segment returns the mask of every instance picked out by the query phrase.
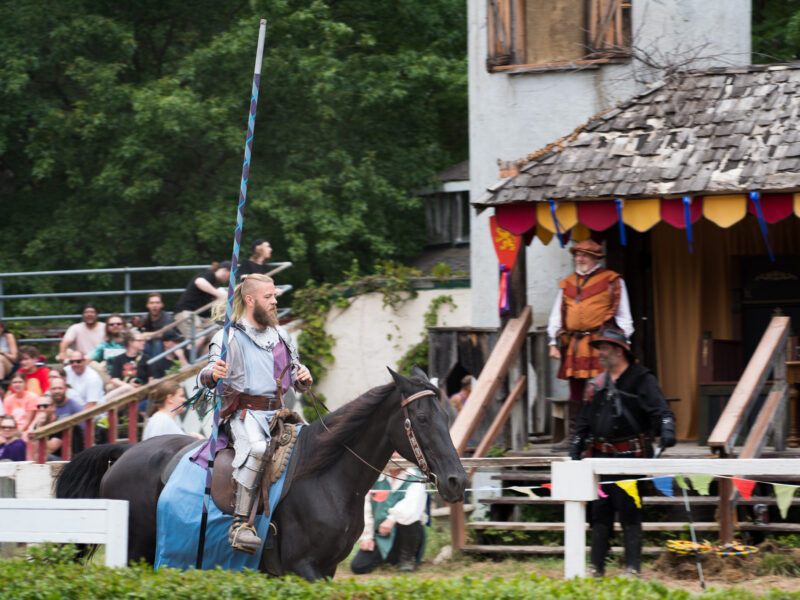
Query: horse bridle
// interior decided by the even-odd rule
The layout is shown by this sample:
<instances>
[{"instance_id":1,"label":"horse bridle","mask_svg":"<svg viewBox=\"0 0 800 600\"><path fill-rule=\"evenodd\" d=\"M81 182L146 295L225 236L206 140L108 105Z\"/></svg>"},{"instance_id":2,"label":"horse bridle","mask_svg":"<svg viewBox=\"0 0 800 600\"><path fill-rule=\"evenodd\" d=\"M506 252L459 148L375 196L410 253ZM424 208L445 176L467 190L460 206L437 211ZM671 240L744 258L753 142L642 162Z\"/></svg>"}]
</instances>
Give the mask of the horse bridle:
<instances>
[{"instance_id":1,"label":"horse bridle","mask_svg":"<svg viewBox=\"0 0 800 600\"><path fill-rule=\"evenodd\" d=\"M344 448L365 465L374 471L397 480L422 483L428 481L438 487L438 476L430 470L421 448L414 433L407 406L416 399L427 396L436 396L436 392L426 389L415 393L401 401L405 419L404 426L409 442L421 472L426 476L426 480L397 477L375 467L359 455L346 444L342 444ZM318 405L322 405L326 412L331 412L317 397L309 387L307 391L314 402L314 408L318 418L325 430L331 433L318 409ZM389 460L396 465L392 459Z\"/></svg>"}]
</instances>

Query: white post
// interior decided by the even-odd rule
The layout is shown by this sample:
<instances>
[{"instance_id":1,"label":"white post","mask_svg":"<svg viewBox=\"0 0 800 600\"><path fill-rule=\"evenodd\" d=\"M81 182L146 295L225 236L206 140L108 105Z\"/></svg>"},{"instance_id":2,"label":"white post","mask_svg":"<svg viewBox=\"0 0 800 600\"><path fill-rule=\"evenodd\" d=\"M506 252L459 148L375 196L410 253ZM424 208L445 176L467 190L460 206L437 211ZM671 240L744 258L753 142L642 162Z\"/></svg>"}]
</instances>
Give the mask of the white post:
<instances>
[{"instance_id":1,"label":"white post","mask_svg":"<svg viewBox=\"0 0 800 600\"><path fill-rule=\"evenodd\" d=\"M555 461L551 464L552 494L553 498L565 501L564 516L564 575L566 579L586 576L586 519L586 502L597 499L597 480L591 464L584 461L574 461L568 460L560 462Z\"/></svg>"},{"instance_id":2,"label":"white post","mask_svg":"<svg viewBox=\"0 0 800 600\"><path fill-rule=\"evenodd\" d=\"M128 543L128 525L129 507L127 501L108 501L107 508L107 539L105 551L105 563L107 567L124 567L127 565Z\"/></svg>"}]
</instances>

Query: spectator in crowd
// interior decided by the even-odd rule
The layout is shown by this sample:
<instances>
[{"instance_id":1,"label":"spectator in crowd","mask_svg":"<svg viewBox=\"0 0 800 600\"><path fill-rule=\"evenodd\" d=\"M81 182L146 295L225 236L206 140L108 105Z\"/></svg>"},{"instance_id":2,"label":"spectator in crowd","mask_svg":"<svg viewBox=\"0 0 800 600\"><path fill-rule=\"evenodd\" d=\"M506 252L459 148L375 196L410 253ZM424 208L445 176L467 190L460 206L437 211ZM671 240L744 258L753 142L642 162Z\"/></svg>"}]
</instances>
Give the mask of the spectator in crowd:
<instances>
[{"instance_id":1,"label":"spectator in crowd","mask_svg":"<svg viewBox=\"0 0 800 600\"><path fill-rule=\"evenodd\" d=\"M125 330L121 336L126 350L111 360L111 376L109 383L112 388L104 397L105 402L147 382L146 362L147 358L143 352L145 343L143 334L137 330Z\"/></svg>"},{"instance_id":2,"label":"spectator in crowd","mask_svg":"<svg viewBox=\"0 0 800 600\"><path fill-rule=\"evenodd\" d=\"M198 334L213 325L213 321L210 317L210 308L194 316L190 313L218 299L225 299L227 295L226 289L216 287L226 285L230 277L231 262L226 261L221 263L213 263L208 270L202 272L193 277L180 297L175 307L175 321L179 322L177 328L184 338L190 339L192 332L192 321L194 321L195 333ZM198 338L196 345L199 354L205 353L208 341Z\"/></svg>"},{"instance_id":3,"label":"spectator in crowd","mask_svg":"<svg viewBox=\"0 0 800 600\"><path fill-rule=\"evenodd\" d=\"M0 418L0 460L21 461L26 460L26 444L21 436L21 432L15 420L10 416Z\"/></svg>"},{"instance_id":4,"label":"spectator in crowd","mask_svg":"<svg viewBox=\"0 0 800 600\"><path fill-rule=\"evenodd\" d=\"M59 345L59 352L57 358L59 362L63 362L67 357L69 349L73 348L81 352L85 355L89 355L98 345L102 343L105 337L106 327L103 323L98 321L98 313L96 308L93 304L89 303L84 305L82 312L82 322L70 326L67 330Z\"/></svg>"},{"instance_id":5,"label":"spectator in crowd","mask_svg":"<svg viewBox=\"0 0 800 600\"><path fill-rule=\"evenodd\" d=\"M56 418L59 419L81 412L82 406L74 400L69 398L67 394L67 384L65 380L61 378L52 378L49 395L53 402Z\"/></svg>"},{"instance_id":6,"label":"spectator in crowd","mask_svg":"<svg viewBox=\"0 0 800 600\"><path fill-rule=\"evenodd\" d=\"M172 329L164 332L162 340L164 349L171 352L151 364L147 365L147 381L149 382L165 376L171 368L187 366L188 362L183 349L176 349L175 347L185 340L176 330Z\"/></svg>"},{"instance_id":7,"label":"spectator in crowd","mask_svg":"<svg viewBox=\"0 0 800 600\"><path fill-rule=\"evenodd\" d=\"M270 243L263 239L255 239L251 245L251 255L249 259L245 259L239 263L238 270L238 274L240 278L253 273L266 274L267 270L266 262L271 258L272 250Z\"/></svg>"},{"instance_id":8,"label":"spectator in crowd","mask_svg":"<svg viewBox=\"0 0 800 600\"><path fill-rule=\"evenodd\" d=\"M44 395L39 398L37 407L38 409L33 421L26 431L28 436L37 430L58 420L55 410L55 405L52 398L48 395ZM60 460L62 456L62 443L63 431L54 434L46 438L46 444L47 460ZM80 427L76 426L71 428L71 446L73 455L83 449L83 433Z\"/></svg>"},{"instance_id":9,"label":"spectator in crowd","mask_svg":"<svg viewBox=\"0 0 800 600\"><path fill-rule=\"evenodd\" d=\"M465 375L461 381L461 387L459 391L449 397L449 402L457 412L460 412L465 404L471 392L472 379L471 375Z\"/></svg>"},{"instance_id":10,"label":"spectator in crowd","mask_svg":"<svg viewBox=\"0 0 800 600\"><path fill-rule=\"evenodd\" d=\"M361 548L351 563L351 570L356 574L368 573L383 563L396 564L399 571L410 572L414 570L423 549L424 536L423 521L426 517L427 497L421 474L417 469L411 469L404 471L392 461L386 468L391 478L382 473L365 498L364 509L364 530L359 542ZM403 459L396 451L391 458L395 459Z\"/></svg>"},{"instance_id":11,"label":"spectator in crowd","mask_svg":"<svg viewBox=\"0 0 800 600\"><path fill-rule=\"evenodd\" d=\"M152 411L144 430L142 439L146 440L156 436L174 434L187 435L177 420L177 415L186 409L180 407L186 399L182 386L178 382L168 381L160 384L156 391ZM191 436L200 439L204 439L201 435L192 432Z\"/></svg>"},{"instance_id":12,"label":"spectator in crowd","mask_svg":"<svg viewBox=\"0 0 800 600\"><path fill-rule=\"evenodd\" d=\"M13 333L7 330L1 318L0 320L0 380L5 380L11 374L18 359L18 351L16 339Z\"/></svg>"},{"instance_id":13,"label":"spectator in crowd","mask_svg":"<svg viewBox=\"0 0 800 600\"><path fill-rule=\"evenodd\" d=\"M69 365L65 368L66 376L66 381L72 393L70 394L83 409L92 407L103 401L103 397L105 392L102 378L95 370L88 367L86 357L79 351L72 351L69 355Z\"/></svg>"},{"instance_id":14,"label":"spectator in crowd","mask_svg":"<svg viewBox=\"0 0 800 600\"><path fill-rule=\"evenodd\" d=\"M151 356L154 356L163 352L163 347L162 340L163 334L156 334L157 331L174 322L174 318L171 312L164 311L164 304L161 293L156 292L152 292L147 295L146 306L148 314L139 321L138 328L144 333L146 342L145 352Z\"/></svg>"},{"instance_id":15,"label":"spectator in crowd","mask_svg":"<svg viewBox=\"0 0 800 600\"><path fill-rule=\"evenodd\" d=\"M89 366L95 366L99 372L110 375L111 369L111 360L124 352L125 348L122 342L122 334L126 329L124 320L117 312L108 317L106 324L106 332L105 339L99 344L95 348L89 356L90 361L98 364Z\"/></svg>"},{"instance_id":16,"label":"spectator in crowd","mask_svg":"<svg viewBox=\"0 0 800 600\"><path fill-rule=\"evenodd\" d=\"M26 377L26 389L38 396L44 393L49 389L48 368L44 363L37 348L31 345L24 345L19 348L20 362L20 372Z\"/></svg>"},{"instance_id":17,"label":"spectator in crowd","mask_svg":"<svg viewBox=\"0 0 800 600\"><path fill-rule=\"evenodd\" d=\"M17 372L11 377L10 388L3 401L3 405L5 416L9 416L13 418L17 424L18 428L23 431L27 428L33 418L36 411L38 396L35 394L26 390L26 381L25 377L21 372Z\"/></svg>"}]
</instances>

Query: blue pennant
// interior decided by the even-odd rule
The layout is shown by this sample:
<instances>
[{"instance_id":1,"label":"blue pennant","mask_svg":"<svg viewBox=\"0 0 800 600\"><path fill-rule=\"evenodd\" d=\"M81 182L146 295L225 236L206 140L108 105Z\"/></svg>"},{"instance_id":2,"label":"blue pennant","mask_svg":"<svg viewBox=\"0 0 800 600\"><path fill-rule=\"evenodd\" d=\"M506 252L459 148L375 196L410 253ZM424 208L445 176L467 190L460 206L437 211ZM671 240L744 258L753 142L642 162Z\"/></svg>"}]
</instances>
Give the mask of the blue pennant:
<instances>
[{"instance_id":1,"label":"blue pennant","mask_svg":"<svg viewBox=\"0 0 800 600\"><path fill-rule=\"evenodd\" d=\"M669 497L674 497L673 486L673 480L672 476L663 476L661 477L656 477L652 480L655 487L663 494Z\"/></svg>"}]
</instances>

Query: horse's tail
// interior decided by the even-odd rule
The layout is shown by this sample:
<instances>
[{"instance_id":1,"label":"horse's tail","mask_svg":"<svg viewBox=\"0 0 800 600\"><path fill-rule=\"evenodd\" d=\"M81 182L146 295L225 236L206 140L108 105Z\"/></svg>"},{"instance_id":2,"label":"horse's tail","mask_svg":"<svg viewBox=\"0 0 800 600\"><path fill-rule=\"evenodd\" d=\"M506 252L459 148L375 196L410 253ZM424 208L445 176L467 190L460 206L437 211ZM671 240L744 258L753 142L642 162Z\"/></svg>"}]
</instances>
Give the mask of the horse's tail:
<instances>
[{"instance_id":1,"label":"horse's tail","mask_svg":"<svg viewBox=\"0 0 800 600\"><path fill-rule=\"evenodd\" d=\"M91 447L75 455L73 459L63 467L57 478L55 488L55 494L57 498L98 498L102 478L111 465L128 449L133 446L128 444L104 444Z\"/></svg>"}]
</instances>

